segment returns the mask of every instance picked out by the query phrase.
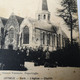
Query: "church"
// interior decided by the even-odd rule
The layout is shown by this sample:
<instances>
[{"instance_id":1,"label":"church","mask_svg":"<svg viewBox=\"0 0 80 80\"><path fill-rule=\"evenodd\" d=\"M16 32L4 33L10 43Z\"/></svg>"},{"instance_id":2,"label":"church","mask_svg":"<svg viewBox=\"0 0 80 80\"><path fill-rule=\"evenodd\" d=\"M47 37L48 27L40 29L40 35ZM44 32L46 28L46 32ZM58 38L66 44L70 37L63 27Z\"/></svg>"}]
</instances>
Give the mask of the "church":
<instances>
[{"instance_id":1,"label":"church","mask_svg":"<svg viewBox=\"0 0 80 80\"><path fill-rule=\"evenodd\" d=\"M67 43L69 39L68 38L64 32L62 31L60 27L58 27L51 23L50 19L51 15L51 13L49 12L47 0L42 0L41 6L41 10L38 10L36 13L36 17L35 19L29 18L24 18L17 16L13 13L11 15L9 18L10 19L8 19L1 17L0 18L0 48L3 49L7 49L11 48L15 50L17 50L19 48L23 48L28 47L33 49L33 48L35 49L39 47L42 47L44 51L45 50L54 51L58 49L61 49L66 46Z\"/></svg>"}]
</instances>

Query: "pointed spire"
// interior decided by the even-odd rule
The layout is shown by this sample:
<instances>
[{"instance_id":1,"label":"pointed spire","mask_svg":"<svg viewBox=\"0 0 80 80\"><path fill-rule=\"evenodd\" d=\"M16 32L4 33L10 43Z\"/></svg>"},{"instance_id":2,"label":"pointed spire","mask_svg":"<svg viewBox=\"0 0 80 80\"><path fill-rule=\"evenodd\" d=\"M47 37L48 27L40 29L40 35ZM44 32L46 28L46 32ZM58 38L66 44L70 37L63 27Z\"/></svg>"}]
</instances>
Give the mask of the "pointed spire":
<instances>
[{"instance_id":1,"label":"pointed spire","mask_svg":"<svg viewBox=\"0 0 80 80\"><path fill-rule=\"evenodd\" d=\"M47 0L42 0L42 10L47 10L48 12L48 9Z\"/></svg>"},{"instance_id":2,"label":"pointed spire","mask_svg":"<svg viewBox=\"0 0 80 80\"><path fill-rule=\"evenodd\" d=\"M38 20L50 21L50 12L48 11L48 7L47 0L39 0L39 6L36 17Z\"/></svg>"}]
</instances>

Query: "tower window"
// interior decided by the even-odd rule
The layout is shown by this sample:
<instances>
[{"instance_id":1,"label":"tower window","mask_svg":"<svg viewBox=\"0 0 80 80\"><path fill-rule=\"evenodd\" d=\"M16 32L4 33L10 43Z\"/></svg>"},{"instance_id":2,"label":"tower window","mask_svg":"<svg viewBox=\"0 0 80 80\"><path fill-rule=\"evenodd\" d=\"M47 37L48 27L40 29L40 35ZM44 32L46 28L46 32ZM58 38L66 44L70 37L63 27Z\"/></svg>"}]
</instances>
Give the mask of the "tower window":
<instances>
[{"instance_id":1,"label":"tower window","mask_svg":"<svg viewBox=\"0 0 80 80\"><path fill-rule=\"evenodd\" d=\"M40 20L40 15L38 15L38 20Z\"/></svg>"},{"instance_id":2,"label":"tower window","mask_svg":"<svg viewBox=\"0 0 80 80\"><path fill-rule=\"evenodd\" d=\"M46 15L44 15L44 19L46 19Z\"/></svg>"}]
</instances>

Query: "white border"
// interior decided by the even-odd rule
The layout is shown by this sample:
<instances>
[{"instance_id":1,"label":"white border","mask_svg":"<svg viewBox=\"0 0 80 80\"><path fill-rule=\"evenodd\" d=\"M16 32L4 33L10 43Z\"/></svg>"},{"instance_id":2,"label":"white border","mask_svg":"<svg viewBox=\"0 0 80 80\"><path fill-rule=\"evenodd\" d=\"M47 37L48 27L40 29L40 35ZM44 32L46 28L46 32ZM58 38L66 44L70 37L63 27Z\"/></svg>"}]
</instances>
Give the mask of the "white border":
<instances>
[{"instance_id":1,"label":"white border","mask_svg":"<svg viewBox=\"0 0 80 80\"><path fill-rule=\"evenodd\" d=\"M78 13L79 25L79 40L80 38L80 0L77 0L78 6Z\"/></svg>"}]
</instances>

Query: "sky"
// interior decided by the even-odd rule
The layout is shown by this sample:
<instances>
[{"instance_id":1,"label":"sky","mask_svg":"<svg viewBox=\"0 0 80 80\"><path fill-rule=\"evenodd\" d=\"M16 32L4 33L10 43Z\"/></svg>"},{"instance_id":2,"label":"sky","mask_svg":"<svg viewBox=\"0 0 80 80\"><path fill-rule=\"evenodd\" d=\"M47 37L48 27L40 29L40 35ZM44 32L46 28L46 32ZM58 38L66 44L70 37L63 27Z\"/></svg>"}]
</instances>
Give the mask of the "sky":
<instances>
[{"instance_id":1,"label":"sky","mask_svg":"<svg viewBox=\"0 0 80 80\"><path fill-rule=\"evenodd\" d=\"M24 18L26 17L30 17L35 19L35 15L37 11L38 9L39 11L39 7L41 2L40 1L42 0L0 0L0 15L1 17L10 18L8 17L12 14L10 13L14 13L16 15L20 16ZM61 7L60 2L62 1L60 0L47 0L48 4L48 8L51 13L51 21L53 24L62 28L62 31L63 29L65 33L66 32L68 37L70 37L70 33L67 28L67 26L66 26L64 21L62 21L64 20L60 18L56 15L58 15L57 10L58 9L62 8ZM76 37L78 35L75 31L73 36Z\"/></svg>"}]
</instances>

